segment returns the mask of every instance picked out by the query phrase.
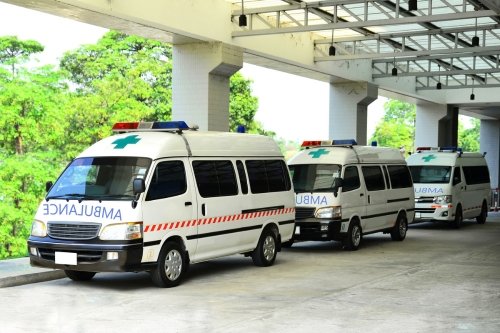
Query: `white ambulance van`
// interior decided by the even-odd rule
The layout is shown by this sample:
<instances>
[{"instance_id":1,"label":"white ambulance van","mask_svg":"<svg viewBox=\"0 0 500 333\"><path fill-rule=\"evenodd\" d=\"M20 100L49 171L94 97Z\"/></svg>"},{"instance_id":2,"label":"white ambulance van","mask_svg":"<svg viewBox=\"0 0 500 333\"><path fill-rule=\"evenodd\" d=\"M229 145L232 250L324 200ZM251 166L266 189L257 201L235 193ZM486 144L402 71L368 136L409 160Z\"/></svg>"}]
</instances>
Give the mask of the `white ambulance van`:
<instances>
[{"instance_id":1,"label":"white ambulance van","mask_svg":"<svg viewBox=\"0 0 500 333\"><path fill-rule=\"evenodd\" d=\"M53 185L49 183L46 198L40 205L36 214L28 242L31 264L35 266L63 269L72 280L90 280L98 272L123 271L150 271L154 283L161 287L175 286L180 283L190 263L196 263L223 256L240 253L251 257L257 266L268 266L273 264L282 242L291 239L294 228L294 194L286 164L276 143L269 137L238 133L204 132L189 129L185 122L150 122L146 123L117 123L113 129L120 133L99 141L87 149L71 162Z\"/></svg>"},{"instance_id":2,"label":"white ambulance van","mask_svg":"<svg viewBox=\"0 0 500 333\"><path fill-rule=\"evenodd\" d=\"M414 181L416 221L433 220L450 222L454 227L459 228L462 223L463 219L475 218L479 224L485 223L489 207L491 192L489 172L486 161L483 154L464 152L456 148L440 148L421 147L406 159Z\"/></svg>"},{"instance_id":3,"label":"white ambulance van","mask_svg":"<svg viewBox=\"0 0 500 333\"><path fill-rule=\"evenodd\" d=\"M392 239L400 241L405 239L409 221L412 222L414 217L414 195L411 176L402 154L397 149L356 145L354 140L335 141L305 141L302 146L306 148L288 161L296 196L296 208L294 240L326 241L331 240L341 241L345 249L357 250L362 240L362 235L378 232L390 233Z\"/></svg>"}]
</instances>

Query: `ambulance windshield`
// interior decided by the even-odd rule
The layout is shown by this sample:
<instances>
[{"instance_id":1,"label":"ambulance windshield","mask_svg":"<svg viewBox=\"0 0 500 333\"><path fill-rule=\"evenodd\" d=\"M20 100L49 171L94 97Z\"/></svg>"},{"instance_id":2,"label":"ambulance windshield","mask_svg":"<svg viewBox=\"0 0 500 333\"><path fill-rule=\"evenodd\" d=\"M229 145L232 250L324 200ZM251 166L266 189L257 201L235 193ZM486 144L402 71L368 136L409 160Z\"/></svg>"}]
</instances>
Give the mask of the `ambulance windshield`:
<instances>
[{"instance_id":1,"label":"ambulance windshield","mask_svg":"<svg viewBox=\"0 0 500 333\"><path fill-rule=\"evenodd\" d=\"M305 165L289 165L289 167L292 177L294 188L296 193L305 192L333 192L334 179L339 178L341 174L341 166L332 164L307 164Z\"/></svg>"},{"instance_id":2,"label":"ambulance windshield","mask_svg":"<svg viewBox=\"0 0 500 333\"><path fill-rule=\"evenodd\" d=\"M450 182L451 172L451 166L437 166L409 166L412 177L414 183L421 183L442 184L446 184Z\"/></svg>"},{"instance_id":3,"label":"ambulance windshield","mask_svg":"<svg viewBox=\"0 0 500 333\"><path fill-rule=\"evenodd\" d=\"M97 157L95 158L80 158L76 159L70 164L52 187L47 195L47 199L61 198L63 199L94 200L131 200L134 196L132 188L132 183L135 178L144 178L152 160L147 158L131 157Z\"/></svg>"}]
</instances>

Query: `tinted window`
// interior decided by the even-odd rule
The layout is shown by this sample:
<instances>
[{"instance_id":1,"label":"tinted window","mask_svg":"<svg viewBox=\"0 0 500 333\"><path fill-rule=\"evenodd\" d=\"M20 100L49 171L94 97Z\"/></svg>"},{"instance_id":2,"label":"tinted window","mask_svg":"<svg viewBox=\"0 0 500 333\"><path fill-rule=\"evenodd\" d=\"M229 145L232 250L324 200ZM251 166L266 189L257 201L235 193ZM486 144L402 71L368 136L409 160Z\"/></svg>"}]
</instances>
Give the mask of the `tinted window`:
<instances>
[{"instance_id":1,"label":"tinted window","mask_svg":"<svg viewBox=\"0 0 500 333\"><path fill-rule=\"evenodd\" d=\"M287 166L282 160L249 160L245 162L247 169L251 191L253 193L260 193L284 191L290 190L291 186Z\"/></svg>"},{"instance_id":2,"label":"tinted window","mask_svg":"<svg viewBox=\"0 0 500 333\"><path fill-rule=\"evenodd\" d=\"M146 196L146 200L153 200L175 196L186 192L187 186L184 165L182 161L165 161L167 162L162 162L157 165L152 176L152 179Z\"/></svg>"},{"instance_id":3,"label":"tinted window","mask_svg":"<svg viewBox=\"0 0 500 333\"><path fill-rule=\"evenodd\" d=\"M301 165L291 165L289 166L292 177L295 192L332 192L333 188L334 178L340 177L341 169L341 165L329 164L305 164Z\"/></svg>"},{"instance_id":4,"label":"tinted window","mask_svg":"<svg viewBox=\"0 0 500 333\"><path fill-rule=\"evenodd\" d=\"M461 174L459 166L454 168L453 181L453 185L459 184L461 181Z\"/></svg>"},{"instance_id":5,"label":"tinted window","mask_svg":"<svg viewBox=\"0 0 500 333\"><path fill-rule=\"evenodd\" d=\"M231 161L193 161L193 167L199 192L202 197L213 197L233 195L237 195L237 184L233 166Z\"/></svg>"},{"instance_id":6,"label":"tinted window","mask_svg":"<svg viewBox=\"0 0 500 333\"><path fill-rule=\"evenodd\" d=\"M358 168L354 166L350 166L345 168L343 181L342 192L347 192L356 189L360 187L360 181L359 177Z\"/></svg>"},{"instance_id":7,"label":"tinted window","mask_svg":"<svg viewBox=\"0 0 500 333\"><path fill-rule=\"evenodd\" d=\"M490 182L489 173L487 166L464 166L462 167L464 174L465 180L468 185L477 184L488 183Z\"/></svg>"},{"instance_id":8,"label":"tinted window","mask_svg":"<svg viewBox=\"0 0 500 333\"><path fill-rule=\"evenodd\" d=\"M368 191L372 191L383 190L385 189L384 178L381 168L378 166L363 166L362 169L364 180Z\"/></svg>"},{"instance_id":9,"label":"tinted window","mask_svg":"<svg viewBox=\"0 0 500 333\"><path fill-rule=\"evenodd\" d=\"M247 194L248 192L248 188L245 170L244 171L244 166L242 162L238 160L236 163L239 177L240 182L241 186L241 190L243 194Z\"/></svg>"},{"instance_id":10,"label":"tinted window","mask_svg":"<svg viewBox=\"0 0 500 333\"><path fill-rule=\"evenodd\" d=\"M407 166L403 165L392 165L387 167L389 173L390 181L393 189L402 188L407 188L413 186L410 173Z\"/></svg>"}]
</instances>

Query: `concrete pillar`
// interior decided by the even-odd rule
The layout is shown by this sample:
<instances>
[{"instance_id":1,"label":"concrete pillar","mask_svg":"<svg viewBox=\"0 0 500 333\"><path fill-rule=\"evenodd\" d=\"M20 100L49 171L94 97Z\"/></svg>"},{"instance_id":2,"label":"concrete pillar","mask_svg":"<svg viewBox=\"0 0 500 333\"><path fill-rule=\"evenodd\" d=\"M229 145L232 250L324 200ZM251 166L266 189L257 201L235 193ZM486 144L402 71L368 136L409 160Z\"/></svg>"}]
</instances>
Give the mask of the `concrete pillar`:
<instances>
[{"instance_id":1,"label":"concrete pillar","mask_svg":"<svg viewBox=\"0 0 500 333\"><path fill-rule=\"evenodd\" d=\"M481 120L480 129L480 152L485 152L487 153L485 157L489 168L490 173L491 185L492 188L499 188L500 186L499 178L500 172L500 121L496 120Z\"/></svg>"},{"instance_id":2,"label":"concrete pillar","mask_svg":"<svg viewBox=\"0 0 500 333\"><path fill-rule=\"evenodd\" d=\"M447 105L431 103L424 101L418 101L416 105L416 117L415 140L415 147L429 146L434 147L439 146L439 120L447 116Z\"/></svg>"},{"instance_id":3,"label":"concrete pillar","mask_svg":"<svg viewBox=\"0 0 500 333\"><path fill-rule=\"evenodd\" d=\"M378 98L378 86L369 83L355 82L350 83L330 83L329 108L329 139L346 139L355 138L358 144L363 145L367 144L367 106Z\"/></svg>"},{"instance_id":4,"label":"concrete pillar","mask_svg":"<svg viewBox=\"0 0 500 333\"><path fill-rule=\"evenodd\" d=\"M209 43L196 43L173 45L172 99L173 103L172 120L184 120L190 125L198 125L201 130L229 131L229 77L243 67L243 54L242 49L218 42Z\"/></svg>"},{"instance_id":5,"label":"concrete pillar","mask_svg":"<svg viewBox=\"0 0 500 333\"><path fill-rule=\"evenodd\" d=\"M451 146L458 147L458 107L452 105L448 105L447 108L447 115L439 120L438 135L438 146L443 147L447 146Z\"/></svg>"}]
</instances>

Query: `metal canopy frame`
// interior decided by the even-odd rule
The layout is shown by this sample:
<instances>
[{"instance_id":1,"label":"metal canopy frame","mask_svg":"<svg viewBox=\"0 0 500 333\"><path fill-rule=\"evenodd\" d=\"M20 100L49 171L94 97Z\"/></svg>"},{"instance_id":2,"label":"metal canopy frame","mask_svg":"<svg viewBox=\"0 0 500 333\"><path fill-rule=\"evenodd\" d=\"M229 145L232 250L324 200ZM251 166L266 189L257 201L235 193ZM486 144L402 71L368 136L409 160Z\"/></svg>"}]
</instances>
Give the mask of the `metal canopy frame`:
<instances>
[{"instance_id":1,"label":"metal canopy frame","mask_svg":"<svg viewBox=\"0 0 500 333\"><path fill-rule=\"evenodd\" d=\"M434 90L439 81L442 89L500 87L500 0L417 0L417 10L408 10L408 0L387 1L383 0L339 0L321 1L299 0L244 0L243 12L247 17L247 26L233 31L233 37L242 37L295 33L310 33L314 40L314 62L366 59L372 59L372 79L391 77L393 68L397 68L397 76L415 76L417 90ZM226 0L234 5L232 19L237 21L242 12L242 0ZM329 56L329 49L333 45L336 51L334 56Z\"/></svg>"}]
</instances>

